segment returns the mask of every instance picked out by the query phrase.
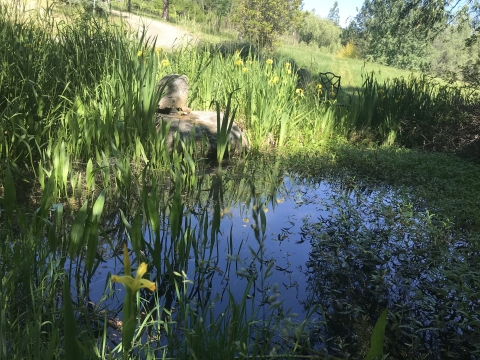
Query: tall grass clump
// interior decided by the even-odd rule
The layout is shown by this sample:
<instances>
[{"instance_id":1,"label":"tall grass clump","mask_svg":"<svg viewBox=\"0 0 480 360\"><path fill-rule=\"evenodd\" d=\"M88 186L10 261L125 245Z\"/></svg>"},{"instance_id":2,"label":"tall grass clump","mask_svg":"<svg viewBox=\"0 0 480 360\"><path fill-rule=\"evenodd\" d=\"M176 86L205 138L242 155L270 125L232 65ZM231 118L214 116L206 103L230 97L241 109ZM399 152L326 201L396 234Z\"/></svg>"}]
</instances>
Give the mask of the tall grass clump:
<instances>
[{"instance_id":1,"label":"tall grass clump","mask_svg":"<svg viewBox=\"0 0 480 360\"><path fill-rule=\"evenodd\" d=\"M473 104L478 101L478 95L470 89L463 87L444 84L425 75L416 76L412 74L407 78L400 78L388 79L381 83L376 80L373 73L364 75L364 83L358 94L358 101L355 109L356 115L351 118L355 123L356 130L366 130L374 133L380 143L392 144L396 143L409 146L417 145L411 135L414 129L435 129L440 123L456 121L459 115L455 111L459 105Z\"/></svg>"},{"instance_id":2,"label":"tall grass clump","mask_svg":"<svg viewBox=\"0 0 480 360\"><path fill-rule=\"evenodd\" d=\"M160 93L157 84L158 55L152 45L154 39L132 40L125 34L126 30L109 22L103 18L96 18L84 12L72 16L67 23L55 21L48 12L32 12L21 16L15 7L1 3L0 32L3 39L0 45L2 66L0 73L0 111L2 118L0 125L0 156L12 163L21 164L30 170L38 168L37 164L48 172L55 167L53 163L61 143L72 162L87 161L93 157L110 153L111 144L134 158L139 158L139 154L158 150L156 134L155 114ZM163 157L153 154L158 160Z\"/></svg>"},{"instance_id":3,"label":"tall grass clump","mask_svg":"<svg viewBox=\"0 0 480 360\"><path fill-rule=\"evenodd\" d=\"M290 135L290 130L303 114L300 103L303 98L303 89L297 90L297 79L295 71L290 63L262 57L247 51L245 56L239 50L231 54L224 54L209 47L203 49L195 48L186 48L177 50L172 56L172 64L174 72L187 74L192 83L190 90L190 107L203 110L208 110L213 98L226 106L229 94L236 90L232 99L239 105L237 121L241 127L245 129L250 144L253 149L261 149L277 144L283 144Z\"/></svg>"}]
</instances>

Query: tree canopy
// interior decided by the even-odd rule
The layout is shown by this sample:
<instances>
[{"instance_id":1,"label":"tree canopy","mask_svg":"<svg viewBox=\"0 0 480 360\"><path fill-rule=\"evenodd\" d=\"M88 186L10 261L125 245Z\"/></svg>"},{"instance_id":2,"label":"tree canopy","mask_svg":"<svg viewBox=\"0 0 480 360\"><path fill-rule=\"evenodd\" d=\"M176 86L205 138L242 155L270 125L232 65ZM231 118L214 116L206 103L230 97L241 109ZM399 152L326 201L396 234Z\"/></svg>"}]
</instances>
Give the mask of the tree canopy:
<instances>
[{"instance_id":1,"label":"tree canopy","mask_svg":"<svg viewBox=\"0 0 480 360\"><path fill-rule=\"evenodd\" d=\"M428 6L420 1L390 0L366 0L357 15L350 24L346 32L348 40L353 39L365 59L403 68L421 68L424 64L428 44L447 21L447 17L444 0L428 0Z\"/></svg>"},{"instance_id":2,"label":"tree canopy","mask_svg":"<svg viewBox=\"0 0 480 360\"><path fill-rule=\"evenodd\" d=\"M340 37L342 33L342 29L335 23L331 20L322 18L318 16L313 12L307 12L298 31L299 40L307 44L315 44L319 47L328 48L329 51L333 53L337 52L341 48Z\"/></svg>"},{"instance_id":3,"label":"tree canopy","mask_svg":"<svg viewBox=\"0 0 480 360\"><path fill-rule=\"evenodd\" d=\"M328 19L334 23L338 25L339 25L340 21L339 9L338 5L338 1L335 1L332 7L329 11L327 18Z\"/></svg>"},{"instance_id":4,"label":"tree canopy","mask_svg":"<svg viewBox=\"0 0 480 360\"><path fill-rule=\"evenodd\" d=\"M302 17L301 8L302 0L241 0L238 4L234 17L234 20L243 36L257 45L261 47L271 47L279 35L280 35L300 24Z\"/></svg>"},{"instance_id":5,"label":"tree canopy","mask_svg":"<svg viewBox=\"0 0 480 360\"><path fill-rule=\"evenodd\" d=\"M472 58L476 56L470 50L466 50L465 46L472 46L477 40L480 29L480 2L476 0L459 1L453 0L366 0L358 13L343 34L343 42L351 41L355 43L363 58L385 64L402 68L415 69L428 69L432 63L432 53L445 64L447 54L450 59L454 60L450 66L467 67L464 73L468 74L472 66L478 66ZM470 61L458 61L439 39L449 40L458 51L462 51L464 55L470 52ZM436 70L442 68L437 65ZM469 69L466 63L471 64Z\"/></svg>"}]
</instances>

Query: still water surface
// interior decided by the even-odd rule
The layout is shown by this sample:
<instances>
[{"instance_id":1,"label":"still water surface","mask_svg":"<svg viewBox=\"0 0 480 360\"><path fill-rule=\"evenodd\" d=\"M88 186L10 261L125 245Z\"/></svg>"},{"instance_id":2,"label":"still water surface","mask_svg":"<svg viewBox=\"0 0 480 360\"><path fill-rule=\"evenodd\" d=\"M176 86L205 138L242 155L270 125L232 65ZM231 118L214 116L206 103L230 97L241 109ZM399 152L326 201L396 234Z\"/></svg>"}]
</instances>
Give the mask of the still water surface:
<instances>
[{"instance_id":1,"label":"still water surface","mask_svg":"<svg viewBox=\"0 0 480 360\"><path fill-rule=\"evenodd\" d=\"M160 247L169 264L151 264L153 268L150 278L155 279L165 308L175 309L175 292L166 273L183 271L192 282L187 287L186 293L192 304L215 305L217 312L221 312L231 293L237 301L241 300L249 281L253 282L247 297L266 314L272 304L277 304L275 311L284 314L294 312L298 321L303 320L307 311L314 306L320 306L313 314L314 325L311 329L312 344L322 351L341 356L354 356L363 351L376 320L385 307L389 307L391 327L387 331L387 342L394 359L413 353L422 354L431 359L442 358L446 348L455 348L459 340L451 339L469 330L458 325L463 321L452 307L461 302L446 280L444 272L454 261L462 261L462 255L455 256L456 249L466 240L453 236L449 229L442 230L432 224L432 218L426 206L417 200L413 204L408 191L393 191L390 187L348 184L340 180L311 182L291 174L276 178L271 191L257 193L254 189L249 193L230 197L221 179L211 186L208 201L184 202L181 235L184 246L169 247L171 235L168 215L163 217L160 240L149 227L145 227L143 235L152 248ZM107 275L123 272L120 255L104 253L105 261L91 282L91 301L98 302L104 290ZM124 289L117 286L108 300L110 308L119 311ZM472 340L466 336L458 352L466 355ZM438 320L439 316L450 319L446 329ZM445 258L445 246L449 249L451 258ZM146 249L145 258L152 258ZM215 199L214 193L224 193ZM479 306L478 302L467 306Z\"/></svg>"}]
</instances>

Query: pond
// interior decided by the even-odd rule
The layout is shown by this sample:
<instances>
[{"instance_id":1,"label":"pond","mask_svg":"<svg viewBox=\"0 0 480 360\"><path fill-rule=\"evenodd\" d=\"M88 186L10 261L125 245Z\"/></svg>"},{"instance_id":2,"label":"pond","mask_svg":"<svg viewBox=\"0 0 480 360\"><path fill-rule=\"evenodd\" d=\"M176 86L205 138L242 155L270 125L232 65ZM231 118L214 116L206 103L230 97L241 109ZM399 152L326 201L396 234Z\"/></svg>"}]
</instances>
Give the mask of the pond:
<instances>
[{"instance_id":1,"label":"pond","mask_svg":"<svg viewBox=\"0 0 480 360\"><path fill-rule=\"evenodd\" d=\"M247 323L255 325L274 346L273 353L299 344L306 354L322 353L344 358L363 358L368 350L372 329L384 308L388 308L385 349L394 360L408 357L438 359L448 357L477 358L479 338L476 328L479 301L478 290L474 285L477 274L474 269L479 255L468 236L435 216L433 211L409 189L395 189L385 184L367 184L351 176L327 176L321 181L306 180L301 174L292 174L275 162L251 161L256 165L240 164L196 178L190 190L177 188L170 182L158 183L154 175L143 185L138 199L123 207L122 216L115 209L103 226L109 239L100 247L102 260L95 273L88 277L89 301L103 310L108 309L109 319L120 319L124 289L122 285L105 286L109 275L123 272L121 244L127 241L135 270L141 260L147 262L151 271L150 278L158 284L156 293L142 292L145 320L148 336L143 338L157 357L164 354L166 343L189 338L203 321L208 324L205 334L212 337L231 332L233 323L240 323L237 336L241 339ZM258 334L248 333L247 342L256 342ZM161 318L164 324L155 326L154 318Z\"/></svg>"}]
</instances>

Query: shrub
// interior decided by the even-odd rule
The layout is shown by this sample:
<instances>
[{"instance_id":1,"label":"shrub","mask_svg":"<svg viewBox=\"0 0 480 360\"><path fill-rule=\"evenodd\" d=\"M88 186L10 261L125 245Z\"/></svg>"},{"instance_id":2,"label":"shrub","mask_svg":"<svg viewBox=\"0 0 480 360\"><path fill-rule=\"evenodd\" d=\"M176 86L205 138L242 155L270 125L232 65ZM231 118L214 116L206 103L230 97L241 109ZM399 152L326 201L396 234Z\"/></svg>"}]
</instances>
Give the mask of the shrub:
<instances>
[{"instance_id":1,"label":"shrub","mask_svg":"<svg viewBox=\"0 0 480 360\"><path fill-rule=\"evenodd\" d=\"M354 59L358 58L357 51L355 44L354 45L353 41L348 41L346 45L342 47L342 49L337 53L337 57L342 58L350 58Z\"/></svg>"},{"instance_id":2,"label":"shrub","mask_svg":"<svg viewBox=\"0 0 480 360\"><path fill-rule=\"evenodd\" d=\"M314 44L320 47L326 48L334 54L340 47L340 36L342 31L340 27L330 20L322 19L314 13L306 13L306 14L301 27L298 32L300 41L306 43L307 45Z\"/></svg>"}]
</instances>

